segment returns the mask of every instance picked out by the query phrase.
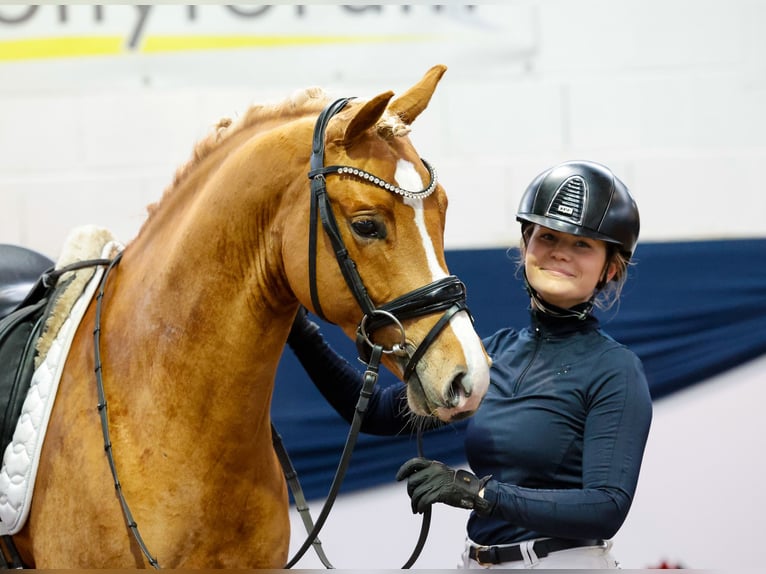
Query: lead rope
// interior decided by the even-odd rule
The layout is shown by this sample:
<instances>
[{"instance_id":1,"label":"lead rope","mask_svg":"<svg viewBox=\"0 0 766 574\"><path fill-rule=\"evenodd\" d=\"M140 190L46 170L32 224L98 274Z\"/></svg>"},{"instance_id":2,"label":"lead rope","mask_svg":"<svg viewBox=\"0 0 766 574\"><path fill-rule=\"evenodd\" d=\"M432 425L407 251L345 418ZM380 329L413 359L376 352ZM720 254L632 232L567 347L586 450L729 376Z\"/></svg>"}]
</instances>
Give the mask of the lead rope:
<instances>
[{"instance_id":1,"label":"lead rope","mask_svg":"<svg viewBox=\"0 0 766 574\"><path fill-rule=\"evenodd\" d=\"M140 549L153 568L159 569L160 567L156 559L149 551L141 536L123 493L121 485L117 475L108 426L107 403L105 396L102 373L103 369L100 350L100 330L103 297L106 283L109 273L119 262L124 252L120 252L109 264L102 277L97 296L94 334L94 358L98 397L98 410L100 415L105 451L113 478L115 487L127 524L138 544Z\"/></svg>"}]
</instances>

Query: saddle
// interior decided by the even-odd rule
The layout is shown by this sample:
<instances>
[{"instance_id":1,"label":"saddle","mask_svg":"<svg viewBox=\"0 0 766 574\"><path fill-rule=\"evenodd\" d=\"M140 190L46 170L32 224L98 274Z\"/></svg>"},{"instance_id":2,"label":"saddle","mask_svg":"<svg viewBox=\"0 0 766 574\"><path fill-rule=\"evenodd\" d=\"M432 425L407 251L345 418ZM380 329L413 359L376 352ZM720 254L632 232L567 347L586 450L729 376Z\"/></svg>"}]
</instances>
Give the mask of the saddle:
<instances>
[{"instance_id":1,"label":"saddle","mask_svg":"<svg viewBox=\"0 0 766 574\"><path fill-rule=\"evenodd\" d=\"M5 461L27 403L29 392L35 381L35 374L52 345L51 331L55 335L71 309L77 297L92 275L87 273L80 277L72 271L109 264L109 259L87 259L97 249L100 254L111 237L108 231L87 226L74 230L68 239L60 267L43 255L19 246L0 244L0 447L4 464L2 473L6 472ZM23 568L11 536L3 533L0 546L0 568ZM35 403L34 409L47 408L48 403ZM4 474L5 482L10 478Z\"/></svg>"},{"instance_id":2,"label":"saddle","mask_svg":"<svg viewBox=\"0 0 766 574\"><path fill-rule=\"evenodd\" d=\"M3 451L11 441L33 375L37 341L43 328L49 304L55 292L54 286L56 281L50 282L46 275L54 270L54 262L40 253L16 245L0 244L0 447ZM3 535L3 550L0 554L0 560L5 568L19 568L23 566L11 538Z\"/></svg>"},{"instance_id":3,"label":"saddle","mask_svg":"<svg viewBox=\"0 0 766 574\"><path fill-rule=\"evenodd\" d=\"M38 354L48 352L39 342L48 320L59 298L76 279L72 271L108 264L108 259L93 259L77 260L67 265L56 268L54 263L43 255L18 246L0 244L0 291L3 295L0 305L0 452L4 452L12 439L37 366ZM69 272L69 277L61 278Z\"/></svg>"},{"instance_id":4,"label":"saddle","mask_svg":"<svg viewBox=\"0 0 766 574\"><path fill-rule=\"evenodd\" d=\"M54 270L54 262L41 254L19 246L0 244L0 448L4 449L10 442L33 375L37 341L44 325L46 310L54 292L56 282L46 275Z\"/></svg>"}]
</instances>

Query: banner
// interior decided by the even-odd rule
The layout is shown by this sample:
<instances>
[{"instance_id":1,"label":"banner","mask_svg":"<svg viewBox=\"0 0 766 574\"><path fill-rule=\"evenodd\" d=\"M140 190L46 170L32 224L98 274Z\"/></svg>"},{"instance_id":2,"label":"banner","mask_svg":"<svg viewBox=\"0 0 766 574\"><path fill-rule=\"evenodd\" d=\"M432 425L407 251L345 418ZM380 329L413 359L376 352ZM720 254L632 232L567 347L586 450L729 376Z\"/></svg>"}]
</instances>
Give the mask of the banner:
<instances>
[{"instance_id":1,"label":"banner","mask_svg":"<svg viewBox=\"0 0 766 574\"><path fill-rule=\"evenodd\" d=\"M142 54L206 50L282 48L303 48L333 44L355 48L361 45L408 45L412 51L419 44L499 43L514 50L528 50L533 40L533 12L522 6L465 5L109 5L4 5L0 6L0 61L111 55Z\"/></svg>"}]
</instances>

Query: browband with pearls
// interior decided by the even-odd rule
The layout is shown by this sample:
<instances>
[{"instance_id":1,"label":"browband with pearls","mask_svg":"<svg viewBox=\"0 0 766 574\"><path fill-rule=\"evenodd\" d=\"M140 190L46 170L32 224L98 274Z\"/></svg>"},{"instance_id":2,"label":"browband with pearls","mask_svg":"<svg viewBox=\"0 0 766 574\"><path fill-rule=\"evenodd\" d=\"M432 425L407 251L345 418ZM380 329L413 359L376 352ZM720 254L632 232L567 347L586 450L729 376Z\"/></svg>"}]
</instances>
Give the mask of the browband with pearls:
<instances>
[{"instance_id":1,"label":"browband with pearls","mask_svg":"<svg viewBox=\"0 0 766 574\"><path fill-rule=\"evenodd\" d=\"M309 173L310 178L331 173L345 174L354 176L367 181L387 190L409 198L416 198L421 199L427 197L435 190L437 183L437 177L435 169L425 160L421 158L421 160L428 171L430 176L430 181L427 187L419 191L413 191L407 190L384 180L367 171L361 169L348 166L340 166L336 165L328 166L315 170Z\"/></svg>"}]
</instances>

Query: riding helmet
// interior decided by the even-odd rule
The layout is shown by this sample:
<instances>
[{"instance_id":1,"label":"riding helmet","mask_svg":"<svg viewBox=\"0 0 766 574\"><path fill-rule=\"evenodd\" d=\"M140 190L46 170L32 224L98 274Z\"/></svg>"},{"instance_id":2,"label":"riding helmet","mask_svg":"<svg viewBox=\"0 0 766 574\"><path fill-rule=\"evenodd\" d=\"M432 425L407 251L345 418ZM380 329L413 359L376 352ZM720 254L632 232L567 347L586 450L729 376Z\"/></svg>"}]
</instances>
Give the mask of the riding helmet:
<instances>
[{"instance_id":1,"label":"riding helmet","mask_svg":"<svg viewBox=\"0 0 766 574\"><path fill-rule=\"evenodd\" d=\"M522 223L535 223L554 230L599 240L618 245L621 252L629 259L634 252L640 229L640 222L638 208L626 185L604 165L590 161L568 161L553 167L540 174L530 183L522 197L516 217Z\"/></svg>"}]
</instances>

